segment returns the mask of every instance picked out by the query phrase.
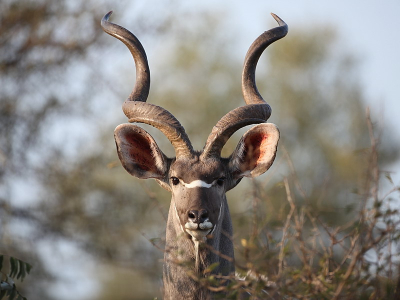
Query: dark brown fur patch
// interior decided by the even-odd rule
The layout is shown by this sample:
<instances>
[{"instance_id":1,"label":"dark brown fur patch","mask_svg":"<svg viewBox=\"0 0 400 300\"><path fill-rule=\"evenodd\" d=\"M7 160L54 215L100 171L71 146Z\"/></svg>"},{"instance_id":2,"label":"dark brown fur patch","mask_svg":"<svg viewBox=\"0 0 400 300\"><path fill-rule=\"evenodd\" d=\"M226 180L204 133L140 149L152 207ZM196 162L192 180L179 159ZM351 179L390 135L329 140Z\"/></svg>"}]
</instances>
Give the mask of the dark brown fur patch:
<instances>
[{"instance_id":1,"label":"dark brown fur patch","mask_svg":"<svg viewBox=\"0 0 400 300\"><path fill-rule=\"evenodd\" d=\"M201 180L207 183L211 183L215 180L225 175L226 170L224 164L220 160L213 158L208 159L205 161L201 161L197 156L193 159L177 160L171 167L171 176L177 177L182 180L186 183L189 183L195 180Z\"/></svg>"}]
</instances>

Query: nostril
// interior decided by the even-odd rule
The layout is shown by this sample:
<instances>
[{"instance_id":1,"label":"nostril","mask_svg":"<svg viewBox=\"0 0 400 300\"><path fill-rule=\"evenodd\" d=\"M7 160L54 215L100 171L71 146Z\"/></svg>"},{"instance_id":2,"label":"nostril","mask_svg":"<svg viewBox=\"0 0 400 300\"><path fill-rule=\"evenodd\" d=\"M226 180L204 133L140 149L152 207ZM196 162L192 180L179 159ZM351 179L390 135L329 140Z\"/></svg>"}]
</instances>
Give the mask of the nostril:
<instances>
[{"instance_id":1,"label":"nostril","mask_svg":"<svg viewBox=\"0 0 400 300\"><path fill-rule=\"evenodd\" d=\"M200 223L202 223L208 219L208 212L205 210L201 210L199 220L200 218Z\"/></svg>"},{"instance_id":2,"label":"nostril","mask_svg":"<svg viewBox=\"0 0 400 300\"><path fill-rule=\"evenodd\" d=\"M188 212L188 219L193 222L197 223L198 222L197 218L198 220L198 211L196 210L192 210Z\"/></svg>"},{"instance_id":3,"label":"nostril","mask_svg":"<svg viewBox=\"0 0 400 300\"><path fill-rule=\"evenodd\" d=\"M205 222L208 218L208 211L204 209L199 210L191 210L187 212L188 221L199 224Z\"/></svg>"}]
</instances>

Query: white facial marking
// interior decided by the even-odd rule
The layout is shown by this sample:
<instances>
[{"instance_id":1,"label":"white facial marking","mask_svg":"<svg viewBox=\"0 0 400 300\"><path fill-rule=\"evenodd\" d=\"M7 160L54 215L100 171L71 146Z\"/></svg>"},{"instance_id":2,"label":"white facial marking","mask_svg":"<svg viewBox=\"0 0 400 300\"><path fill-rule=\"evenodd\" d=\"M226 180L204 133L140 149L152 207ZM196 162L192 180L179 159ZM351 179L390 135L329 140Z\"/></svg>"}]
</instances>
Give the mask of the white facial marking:
<instances>
[{"instance_id":1,"label":"white facial marking","mask_svg":"<svg viewBox=\"0 0 400 300\"><path fill-rule=\"evenodd\" d=\"M208 220L204 221L205 222L199 224L200 229L203 230L210 229L214 226L213 225L210 221L209 223L209 220Z\"/></svg>"},{"instance_id":2,"label":"white facial marking","mask_svg":"<svg viewBox=\"0 0 400 300\"><path fill-rule=\"evenodd\" d=\"M210 233L210 234L214 234L213 233L215 230L219 222L220 218L222 214L223 204L223 202L221 202L219 214L217 221L217 222L214 227Z\"/></svg>"},{"instance_id":3,"label":"white facial marking","mask_svg":"<svg viewBox=\"0 0 400 300\"><path fill-rule=\"evenodd\" d=\"M207 183L201 180L197 180L193 181L190 183L189 184L184 182L181 180L180 180L183 185L187 188L195 188L197 187L210 188L214 185L215 181L210 184Z\"/></svg>"},{"instance_id":4,"label":"white facial marking","mask_svg":"<svg viewBox=\"0 0 400 300\"><path fill-rule=\"evenodd\" d=\"M206 241L207 237L206 237L210 232L213 225L208 219L203 222L199 224L191 222L187 222L184 227L186 228L186 232L190 234L195 242L198 241Z\"/></svg>"},{"instance_id":5,"label":"white facial marking","mask_svg":"<svg viewBox=\"0 0 400 300\"><path fill-rule=\"evenodd\" d=\"M196 229L205 230L210 229L214 226L213 225L207 218L207 220L199 224L191 222L187 222L184 227L189 230L198 230Z\"/></svg>"},{"instance_id":6,"label":"white facial marking","mask_svg":"<svg viewBox=\"0 0 400 300\"><path fill-rule=\"evenodd\" d=\"M191 222L187 222L185 225L185 228L190 230L194 230L198 229L198 224L196 223Z\"/></svg>"},{"instance_id":7,"label":"white facial marking","mask_svg":"<svg viewBox=\"0 0 400 300\"><path fill-rule=\"evenodd\" d=\"M185 232L180 221L180 220L177 209L175 204L174 202L174 206L176 214L177 219L181 229L184 234Z\"/></svg>"},{"instance_id":8,"label":"white facial marking","mask_svg":"<svg viewBox=\"0 0 400 300\"><path fill-rule=\"evenodd\" d=\"M187 231L192 237L194 241L206 241L207 239L207 237L206 237L210 232L210 230L191 230L187 229Z\"/></svg>"}]
</instances>

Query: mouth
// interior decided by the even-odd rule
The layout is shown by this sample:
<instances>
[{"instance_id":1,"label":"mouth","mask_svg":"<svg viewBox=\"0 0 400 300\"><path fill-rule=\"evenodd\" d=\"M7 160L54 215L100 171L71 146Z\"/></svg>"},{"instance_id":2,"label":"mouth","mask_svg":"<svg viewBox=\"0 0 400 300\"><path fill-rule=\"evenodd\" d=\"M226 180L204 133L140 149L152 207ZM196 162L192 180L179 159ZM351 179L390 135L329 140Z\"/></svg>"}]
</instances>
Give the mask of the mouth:
<instances>
[{"instance_id":1,"label":"mouth","mask_svg":"<svg viewBox=\"0 0 400 300\"><path fill-rule=\"evenodd\" d=\"M207 235L211 232L213 228L213 224L207 220L202 223L198 224L197 223L187 222L185 225L185 229L188 234L192 237L193 241L203 241L203 242L207 240Z\"/></svg>"}]
</instances>

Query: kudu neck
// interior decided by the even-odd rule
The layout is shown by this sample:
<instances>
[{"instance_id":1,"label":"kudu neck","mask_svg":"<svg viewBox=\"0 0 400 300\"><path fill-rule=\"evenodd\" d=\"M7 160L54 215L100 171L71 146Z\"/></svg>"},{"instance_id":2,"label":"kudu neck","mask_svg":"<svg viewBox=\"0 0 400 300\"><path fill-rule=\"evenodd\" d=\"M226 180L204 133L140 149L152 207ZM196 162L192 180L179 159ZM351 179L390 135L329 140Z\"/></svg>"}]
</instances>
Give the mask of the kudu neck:
<instances>
[{"instance_id":1,"label":"kudu neck","mask_svg":"<svg viewBox=\"0 0 400 300\"><path fill-rule=\"evenodd\" d=\"M185 232L179 221L175 206L174 199L172 199L167 222L166 243L164 262L164 294L165 299L212 299L207 289L202 288L198 282L198 279L209 275L203 273L211 264L218 263L218 266L213 270L212 274L229 275L234 273L234 256L232 238L232 225L226 198L224 198L221 214L221 217L212 233L212 237L208 238L205 242L194 242L190 236Z\"/></svg>"}]
</instances>

